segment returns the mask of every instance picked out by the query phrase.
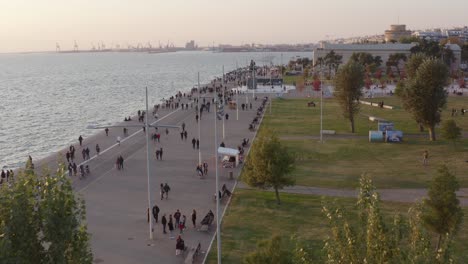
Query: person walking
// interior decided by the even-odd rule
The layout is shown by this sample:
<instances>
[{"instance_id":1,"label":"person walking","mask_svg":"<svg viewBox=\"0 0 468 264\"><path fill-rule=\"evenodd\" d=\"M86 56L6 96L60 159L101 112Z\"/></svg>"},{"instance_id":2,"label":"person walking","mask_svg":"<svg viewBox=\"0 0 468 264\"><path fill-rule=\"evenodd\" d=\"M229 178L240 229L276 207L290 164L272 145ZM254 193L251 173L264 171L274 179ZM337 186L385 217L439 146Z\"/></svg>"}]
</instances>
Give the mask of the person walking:
<instances>
[{"instance_id":1,"label":"person walking","mask_svg":"<svg viewBox=\"0 0 468 264\"><path fill-rule=\"evenodd\" d=\"M163 200L165 191L164 190L164 186L161 182L160 187L160 194L161 200Z\"/></svg>"},{"instance_id":2,"label":"person walking","mask_svg":"<svg viewBox=\"0 0 468 264\"><path fill-rule=\"evenodd\" d=\"M161 147L159 151L160 160L162 160L163 152L163 148Z\"/></svg>"},{"instance_id":3,"label":"person walking","mask_svg":"<svg viewBox=\"0 0 468 264\"><path fill-rule=\"evenodd\" d=\"M79 141L80 146L82 146L83 137L80 135L78 139Z\"/></svg>"},{"instance_id":4,"label":"person walking","mask_svg":"<svg viewBox=\"0 0 468 264\"><path fill-rule=\"evenodd\" d=\"M199 145L200 143L198 138L196 141L197 150L198 148L199 150Z\"/></svg>"},{"instance_id":5,"label":"person walking","mask_svg":"<svg viewBox=\"0 0 468 264\"><path fill-rule=\"evenodd\" d=\"M180 228L180 233L182 234L186 227L186 216L184 215L182 215L182 220L180 221L179 230Z\"/></svg>"},{"instance_id":6,"label":"person walking","mask_svg":"<svg viewBox=\"0 0 468 264\"><path fill-rule=\"evenodd\" d=\"M77 166L75 162L73 162L72 165L74 176L77 176Z\"/></svg>"},{"instance_id":7,"label":"person walking","mask_svg":"<svg viewBox=\"0 0 468 264\"><path fill-rule=\"evenodd\" d=\"M182 131L185 131L185 122L183 122L182 125Z\"/></svg>"},{"instance_id":8,"label":"person walking","mask_svg":"<svg viewBox=\"0 0 468 264\"><path fill-rule=\"evenodd\" d=\"M96 152L98 156L100 153L100 148L98 144L97 143L95 149L96 147Z\"/></svg>"},{"instance_id":9,"label":"person walking","mask_svg":"<svg viewBox=\"0 0 468 264\"><path fill-rule=\"evenodd\" d=\"M124 167L124 159L121 155L119 158L120 167L123 171Z\"/></svg>"},{"instance_id":10,"label":"person walking","mask_svg":"<svg viewBox=\"0 0 468 264\"><path fill-rule=\"evenodd\" d=\"M181 140L183 140L184 136L184 132L182 131L180 132Z\"/></svg>"},{"instance_id":11,"label":"person walking","mask_svg":"<svg viewBox=\"0 0 468 264\"><path fill-rule=\"evenodd\" d=\"M120 147L121 137L119 136L117 136L117 142Z\"/></svg>"},{"instance_id":12,"label":"person walking","mask_svg":"<svg viewBox=\"0 0 468 264\"><path fill-rule=\"evenodd\" d=\"M174 227L172 215L169 215L169 219L168 226L170 234L170 238L173 239L174 239L173 233L174 229Z\"/></svg>"},{"instance_id":13,"label":"person walking","mask_svg":"<svg viewBox=\"0 0 468 264\"><path fill-rule=\"evenodd\" d=\"M90 158L90 151L88 147L87 147L85 151L86 153L86 159L89 160Z\"/></svg>"},{"instance_id":14,"label":"person walking","mask_svg":"<svg viewBox=\"0 0 468 264\"><path fill-rule=\"evenodd\" d=\"M426 166L428 162L428 155L429 155L427 150L426 149L423 153L423 165Z\"/></svg>"},{"instance_id":15,"label":"person walking","mask_svg":"<svg viewBox=\"0 0 468 264\"><path fill-rule=\"evenodd\" d=\"M175 225L178 229L179 227L180 222L181 214L179 210L178 208L177 211L174 213Z\"/></svg>"},{"instance_id":16,"label":"person walking","mask_svg":"<svg viewBox=\"0 0 468 264\"><path fill-rule=\"evenodd\" d=\"M154 205L152 209L152 213L156 224L157 222L158 224L158 215L160 211L159 207L156 205Z\"/></svg>"},{"instance_id":17,"label":"person walking","mask_svg":"<svg viewBox=\"0 0 468 264\"><path fill-rule=\"evenodd\" d=\"M166 230L167 219L166 218L166 214L163 214L162 218L161 219L161 223L163 226L163 233L165 234L167 233Z\"/></svg>"},{"instance_id":18,"label":"person walking","mask_svg":"<svg viewBox=\"0 0 468 264\"><path fill-rule=\"evenodd\" d=\"M68 174L70 178L73 174L72 175L73 169L72 163L71 165L69 162L68 169ZM2 171L3 173L3 170Z\"/></svg>"},{"instance_id":19,"label":"person walking","mask_svg":"<svg viewBox=\"0 0 468 264\"><path fill-rule=\"evenodd\" d=\"M109 134L109 130L110 129L106 128L105 129L106 136L110 135Z\"/></svg>"},{"instance_id":20,"label":"person walking","mask_svg":"<svg viewBox=\"0 0 468 264\"><path fill-rule=\"evenodd\" d=\"M86 150L84 147L82 150L82 154L83 160L86 160Z\"/></svg>"},{"instance_id":21,"label":"person walking","mask_svg":"<svg viewBox=\"0 0 468 264\"><path fill-rule=\"evenodd\" d=\"M183 239L182 239L180 235L179 235L177 239L176 240L176 256L177 256L181 254L181 252L185 250L185 243Z\"/></svg>"},{"instance_id":22,"label":"person walking","mask_svg":"<svg viewBox=\"0 0 468 264\"><path fill-rule=\"evenodd\" d=\"M186 142L187 140L188 133L186 129L184 132L184 137Z\"/></svg>"},{"instance_id":23,"label":"person walking","mask_svg":"<svg viewBox=\"0 0 468 264\"><path fill-rule=\"evenodd\" d=\"M192 142L193 149L195 149L196 141L195 137L194 139L193 137Z\"/></svg>"},{"instance_id":24,"label":"person walking","mask_svg":"<svg viewBox=\"0 0 468 264\"><path fill-rule=\"evenodd\" d=\"M191 216L193 227L196 228L196 222L197 214L195 209L194 208Z\"/></svg>"},{"instance_id":25,"label":"person walking","mask_svg":"<svg viewBox=\"0 0 468 264\"><path fill-rule=\"evenodd\" d=\"M170 190L170 188L168 184L166 182L163 188L164 189L164 193L166 194L166 201L168 198L168 194Z\"/></svg>"}]
</instances>

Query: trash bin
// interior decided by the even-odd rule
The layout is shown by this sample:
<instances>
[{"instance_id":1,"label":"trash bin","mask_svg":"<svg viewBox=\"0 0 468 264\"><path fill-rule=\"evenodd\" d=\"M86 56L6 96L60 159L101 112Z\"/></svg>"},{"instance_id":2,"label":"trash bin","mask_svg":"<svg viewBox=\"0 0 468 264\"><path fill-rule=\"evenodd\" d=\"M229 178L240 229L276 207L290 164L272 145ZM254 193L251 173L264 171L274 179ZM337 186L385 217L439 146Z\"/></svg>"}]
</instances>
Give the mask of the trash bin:
<instances>
[{"instance_id":1,"label":"trash bin","mask_svg":"<svg viewBox=\"0 0 468 264\"><path fill-rule=\"evenodd\" d=\"M231 180L235 179L233 177L233 171L229 171L229 179Z\"/></svg>"}]
</instances>

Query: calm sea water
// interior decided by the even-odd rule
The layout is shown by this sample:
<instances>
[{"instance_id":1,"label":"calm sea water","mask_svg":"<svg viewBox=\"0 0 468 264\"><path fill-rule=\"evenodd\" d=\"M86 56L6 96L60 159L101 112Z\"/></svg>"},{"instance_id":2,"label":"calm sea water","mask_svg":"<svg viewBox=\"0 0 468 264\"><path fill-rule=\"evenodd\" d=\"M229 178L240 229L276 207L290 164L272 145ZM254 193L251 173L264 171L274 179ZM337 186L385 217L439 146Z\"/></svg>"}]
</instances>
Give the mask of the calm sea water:
<instances>
[{"instance_id":1,"label":"calm sea water","mask_svg":"<svg viewBox=\"0 0 468 264\"><path fill-rule=\"evenodd\" d=\"M148 87L150 105L160 102L162 98L174 95L176 91L189 91L197 82L197 72L200 72L200 83L207 83L216 76L221 76L223 64L226 72L235 69L236 65L245 66L252 58L260 65L272 63L280 63L282 53L223 53L201 52L178 52L162 54L130 53L24 54L0 54L0 167L16 168L22 166L28 155L38 159L46 156L77 140L78 135L88 136L97 131L85 129L88 124L107 125L122 121L124 116L134 115L138 109L144 109L144 87ZM283 63L287 63L290 58L297 56L311 56L311 53L288 53L283 53Z\"/></svg>"}]
</instances>

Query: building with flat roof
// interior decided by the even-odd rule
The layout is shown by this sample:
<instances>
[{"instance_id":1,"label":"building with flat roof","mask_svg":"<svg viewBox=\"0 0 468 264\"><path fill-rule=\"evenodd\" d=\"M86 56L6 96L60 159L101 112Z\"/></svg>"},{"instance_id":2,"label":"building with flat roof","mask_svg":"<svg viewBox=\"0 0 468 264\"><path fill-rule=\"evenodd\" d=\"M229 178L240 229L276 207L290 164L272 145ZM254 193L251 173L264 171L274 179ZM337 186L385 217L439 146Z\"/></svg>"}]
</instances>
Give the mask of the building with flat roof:
<instances>
[{"instance_id":1,"label":"building with flat roof","mask_svg":"<svg viewBox=\"0 0 468 264\"><path fill-rule=\"evenodd\" d=\"M342 56L342 62L347 63L353 53L364 52L369 53L374 56L380 56L383 62L384 66L388 59L391 54L400 53L406 54L409 57L411 48L418 44L413 43L409 44L394 43L378 44L333 44L322 42L319 48L314 49L313 57L313 61L314 65L320 57L324 58L329 52L333 50L337 54Z\"/></svg>"},{"instance_id":2,"label":"building with flat roof","mask_svg":"<svg viewBox=\"0 0 468 264\"><path fill-rule=\"evenodd\" d=\"M410 37L411 35L411 31L407 30L406 29L406 25L402 24L398 25L391 25L389 30L385 30L385 40L386 42L390 42L394 41L397 42L403 37Z\"/></svg>"}]
</instances>

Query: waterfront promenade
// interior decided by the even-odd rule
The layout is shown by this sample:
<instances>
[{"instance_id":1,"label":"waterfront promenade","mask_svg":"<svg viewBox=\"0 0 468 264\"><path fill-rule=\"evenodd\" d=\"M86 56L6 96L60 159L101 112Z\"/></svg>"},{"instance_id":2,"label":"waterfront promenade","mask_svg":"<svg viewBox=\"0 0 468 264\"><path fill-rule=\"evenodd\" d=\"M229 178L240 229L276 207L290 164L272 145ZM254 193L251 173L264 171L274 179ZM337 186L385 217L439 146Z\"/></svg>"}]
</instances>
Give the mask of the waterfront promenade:
<instances>
[{"instance_id":1,"label":"waterfront promenade","mask_svg":"<svg viewBox=\"0 0 468 264\"><path fill-rule=\"evenodd\" d=\"M83 147L89 147L92 157L88 163L92 174L81 180L73 176L73 186L86 201L88 229L92 236L91 242L95 263L184 263L184 256L175 256L175 239L171 239L169 234L163 234L160 222L154 225L154 239L149 241L149 231L146 212L148 203L147 192L146 159L146 143L143 131L138 128L129 128L128 137L123 137L122 128L111 128L108 136L102 131L92 137L83 139ZM160 209L159 219L165 213L167 218L178 209L187 217L186 224L187 228L182 235L188 248L196 246L200 241L202 252L206 252L216 230L216 220L208 232L198 231L202 219L210 209L216 214L216 204L214 200L215 184L214 108L212 103L211 112L204 111L201 120L201 132L200 145L202 160L208 162L208 176L201 180L197 175L195 169L198 162L198 150L192 147L191 138L198 138L198 131L195 116L195 102L192 109L189 102L189 110L167 108L159 110L157 124L178 125L185 123L188 133L187 140L181 140L180 129L170 129L167 136L163 127L158 130L161 135L160 143L150 142L151 170L150 188L152 206L156 204ZM225 138L222 137L222 121L218 119L218 147L223 141L227 147L236 148L241 144L243 138L247 138L252 142L255 132L248 130L248 125L256 115L256 109L261 103L262 94L257 94L259 100L253 101L253 95L249 94L249 102L253 103L252 109L243 111L239 108L239 121L236 120L236 110L225 107L225 112L229 114L229 119L225 121ZM230 180L228 175L231 170L235 177L239 174L241 166L234 169L226 169L219 165L219 189L224 183L231 190L236 180ZM36 163L36 168L46 165L53 170L56 166L56 158L52 156ZM168 199L160 200L160 183L168 183L171 188ZM124 159L124 170L116 170L115 161L120 154ZM197 227L193 228L191 221L191 213L194 208L197 212ZM78 165L81 161L81 148L77 141L75 145ZM155 149L163 148L163 160L156 160ZM94 147L97 142L101 147L101 154L96 157ZM212 99L213 93L201 94L207 101ZM239 95L239 103L245 103L245 95ZM119 147L116 143L117 135L123 139ZM201 262L206 255L202 254L197 259L197 264ZM126 124L140 124L137 119ZM223 200L221 208L223 211L227 199ZM180 232L176 229L174 234L175 238ZM150 133L154 132L155 128L150 128ZM181 102L188 102L186 97ZM150 122L156 122L153 117Z\"/></svg>"}]
</instances>

